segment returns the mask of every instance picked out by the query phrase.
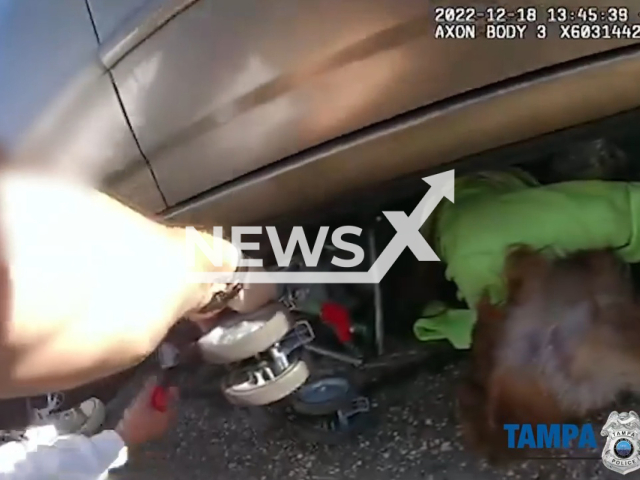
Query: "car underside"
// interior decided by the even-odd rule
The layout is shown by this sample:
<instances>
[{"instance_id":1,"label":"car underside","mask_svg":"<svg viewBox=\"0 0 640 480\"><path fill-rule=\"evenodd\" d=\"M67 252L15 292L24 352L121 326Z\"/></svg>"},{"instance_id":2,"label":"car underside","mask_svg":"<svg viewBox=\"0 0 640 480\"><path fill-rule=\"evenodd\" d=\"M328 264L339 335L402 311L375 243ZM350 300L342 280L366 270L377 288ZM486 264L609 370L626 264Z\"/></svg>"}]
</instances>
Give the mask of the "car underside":
<instances>
[{"instance_id":1,"label":"car underside","mask_svg":"<svg viewBox=\"0 0 640 480\"><path fill-rule=\"evenodd\" d=\"M369 405L376 388L412 378L410 373L427 368L436 370L468 356L466 349L454 348L444 337L427 340L416 338L414 323L424 316L425 307L435 302L459 308L467 308L456 294L456 285L446 278L445 265L439 262L419 262L411 250L407 248L378 285L297 285L283 301L289 310L296 312L297 321L310 322L312 333L304 343L307 365L313 365L309 379L303 388L283 403L277 402L268 408L269 415L294 425L297 433L310 441L333 443L347 439L373 425ZM428 189L422 178L447 169L455 169L456 178L480 172L507 172L515 168L528 172L541 186L576 181L640 182L640 169L634 160L640 152L636 133L640 123L640 111L633 109L628 111L467 157L439 167L424 170L367 190L354 192L322 207L303 210L299 215L285 215L286 221L275 223L281 245L286 245L295 229L303 229L312 246L323 227L330 231L343 225L358 225L362 233L355 241L367 252L365 269L369 267L397 232L381 212L403 211L409 216ZM262 258L267 269L278 270L279 264L273 250L273 241L264 231L260 234L242 236L244 242L257 242L257 251L246 253ZM336 250L329 247L320 258L316 270L334 271L329 259ZM260 386L269 385L269 377L248 375L243 381ZM333 307L346 311L339 321L328 311ZM353 403L346 407L332 395L342 398L351 394ZM636 279L639 270L632 264L631 272ZM304 264L298 248L295 258ZM368 419L355 423L360 414ZM315 400L303 402L304 394ZM525 220L535 223L535 217ZM350 334L342 335L346 327ZM247 365L251 371L252 359Z\"/></svg>"}]
</instances>

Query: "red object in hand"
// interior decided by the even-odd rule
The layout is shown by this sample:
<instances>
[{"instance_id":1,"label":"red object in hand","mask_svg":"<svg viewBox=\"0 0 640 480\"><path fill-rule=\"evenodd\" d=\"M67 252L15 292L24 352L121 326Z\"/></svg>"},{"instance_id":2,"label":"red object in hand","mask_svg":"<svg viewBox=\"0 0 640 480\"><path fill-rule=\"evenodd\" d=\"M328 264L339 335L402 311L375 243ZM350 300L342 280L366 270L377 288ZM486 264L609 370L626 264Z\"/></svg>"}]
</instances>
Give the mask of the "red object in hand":
<instances>
[{"instance_id":1,"label":"red object in hand","mask_svg":"<svg viewBox=\"0 0 640 480\"><path fill-rule=\"evenodd\" d=\"M168 393L165 387L160 386L156 386L153 391L151 397L151 403L153 408L160 412L166 412L168 408Z\"/></svg>"},{"instance_id":2,"label":"red object in hand","mask_svg":"<svg viewBox=\"0 0 640 480\"><path fill-rule=\"evenodd\" d=\"M344 343L348 343L352 341L352 332L351 330L352 324L349 311L341 305L336 303L329 302L322 304L321 313L321 317L323 321L331 325L334 329L340 341Z\"/></svg>"}]
</instances>

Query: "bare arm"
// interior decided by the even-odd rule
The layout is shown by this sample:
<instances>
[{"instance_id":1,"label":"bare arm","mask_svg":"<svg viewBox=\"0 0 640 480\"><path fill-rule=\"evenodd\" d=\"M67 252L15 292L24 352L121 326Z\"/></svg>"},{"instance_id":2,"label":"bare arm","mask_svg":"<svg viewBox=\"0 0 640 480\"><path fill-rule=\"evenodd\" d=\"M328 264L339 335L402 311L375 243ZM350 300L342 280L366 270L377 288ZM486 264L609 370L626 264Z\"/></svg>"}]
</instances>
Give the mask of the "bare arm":
<instances>
[{"instance_id":1,"label":"bare arm","mask_svg":"<svg viewBox=\"0 0 640 480\"><path fill-rule=\"evenodd\" d=\"M4 258L0 272L0 397L28 396L44 392L68 389L123 370L140 362L153 351L173 324L183 315L206 304L212 293L212 287L186 282L187 262L183 230L162 225L139 214L111 198L96 191L47 178L4 172L0 174L0 220L2 235L0 249ZM218 239L213 248L223 248L225 264L217 270L234 271L237 263L237 250L227 242ZM205 259L198 259L195 269L213 269Z\"/></svg>"}]
</instances>

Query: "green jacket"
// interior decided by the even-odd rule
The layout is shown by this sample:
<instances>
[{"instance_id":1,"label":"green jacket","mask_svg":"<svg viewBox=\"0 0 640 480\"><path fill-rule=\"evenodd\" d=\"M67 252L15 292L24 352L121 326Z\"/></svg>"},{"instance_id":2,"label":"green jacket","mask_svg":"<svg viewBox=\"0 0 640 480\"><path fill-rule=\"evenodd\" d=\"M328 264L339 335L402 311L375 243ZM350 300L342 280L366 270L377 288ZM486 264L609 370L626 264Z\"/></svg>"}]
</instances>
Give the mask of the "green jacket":
<instances>
[{"instance_id":1,"label":"green jacket","mask_svg":"<svg viewBox=\"0 0 640 480\"><path fill-rule=\"evenodd\" d=\"M424 236L435 241L435 248L441 260L447 264L446 273L448 279L456 283L459 297L469 305L470 310L452 310L438 304L426 305L422 317L414 323L414 333L419 340L426 341L447 339L457 348L469 348L475 317L474 307L486 291L495 304L504 301L506 291L502 273L507 252L516 245L526 245L559 256L580 250L604 248L613 248L623 260L629 263L640 262L640 183L593 181L577 181L541 186L531 177L518 170L508 172L492 172L463 177L456 180L454 205L445 199L421 230Z\"/></svg>"},{"instance_id":2,"label":"green jacket","mask_svg":"<svg viewBox=\"0 0 640 480\"><path fill-rule=\"evenodd\" d=\"M585 249L614 248L622 259L630 263L640 261L640 183L592 181L577 181L541 186L532 178L520 171L516 170L506 173L487 173L459 178L456 182L454 204L444 199L434 218L435 250L447 265L446 276L457 284L460 296L472 309L486 289L497 303L504 298L505 290L502 274L505 258L509 249L518 244L525 244L537 249L546 249L558 255Z\"/></svg>"}]
</instances>

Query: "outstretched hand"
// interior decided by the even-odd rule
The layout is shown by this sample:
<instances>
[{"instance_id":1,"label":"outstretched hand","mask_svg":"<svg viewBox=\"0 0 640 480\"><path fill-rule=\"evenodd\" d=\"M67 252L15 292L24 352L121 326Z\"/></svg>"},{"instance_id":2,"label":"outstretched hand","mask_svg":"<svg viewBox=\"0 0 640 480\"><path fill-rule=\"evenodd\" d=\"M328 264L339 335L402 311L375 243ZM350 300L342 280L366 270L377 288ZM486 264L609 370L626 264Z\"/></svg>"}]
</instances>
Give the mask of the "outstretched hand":
<instances>
[{"instance_id":1,"label":"outstretched hand","mask_svg":"<svg viewBox=\"0 0 640 480\"><path fill-rule=\"evenodd\" d=\"M121 421L116 428L117 432L128 447L134 447L159 438L163 436L174 422L177 414L177 406L179 397L177 388L169 388L167 407L166 411L159 411L152 405L152 397L154 390L158 385L157 378L151 378L126 410Z\"/></svg>"}]
</instances>

